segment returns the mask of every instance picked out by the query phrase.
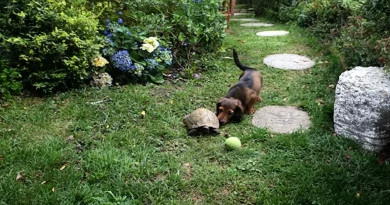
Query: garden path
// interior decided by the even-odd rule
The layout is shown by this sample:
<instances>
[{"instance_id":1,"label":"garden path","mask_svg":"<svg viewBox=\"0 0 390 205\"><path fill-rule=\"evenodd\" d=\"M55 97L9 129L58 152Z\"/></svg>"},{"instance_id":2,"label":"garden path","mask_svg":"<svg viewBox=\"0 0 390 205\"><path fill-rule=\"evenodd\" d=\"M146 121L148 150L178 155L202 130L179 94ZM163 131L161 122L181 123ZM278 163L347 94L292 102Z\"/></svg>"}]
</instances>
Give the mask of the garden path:
<instances>
[{"instance_id":1,"label":"garden path","mask_svg":"<svg viewBox=\"0 0 390 205\"><path fill-rule=\"evenodd\" d=\"M281 133L291 133L298 130L306 130L310 128L311 122L309 115L307 112L300 110L296 107L292 106L270 106L266 106L256 111L251 122L254 126L267 129L272 132ZM288 54L285 53L281 54L275 54L266 56L263 61L266 65L273 68L289 70L299 70L308 69L314 66L315 62L308 57L295 54ZM246 13L237 13L233 16L232 21L251 22L240 24L240 26L253 27L271 27L275 24L258 22L252 22L257 19L237 18L237 16L253 16L253 13L244 12ZM257 32L256 35L262 37L271 37L288 35L290 31L280 30L267 31Z\"/></svg>"}]
</instances>

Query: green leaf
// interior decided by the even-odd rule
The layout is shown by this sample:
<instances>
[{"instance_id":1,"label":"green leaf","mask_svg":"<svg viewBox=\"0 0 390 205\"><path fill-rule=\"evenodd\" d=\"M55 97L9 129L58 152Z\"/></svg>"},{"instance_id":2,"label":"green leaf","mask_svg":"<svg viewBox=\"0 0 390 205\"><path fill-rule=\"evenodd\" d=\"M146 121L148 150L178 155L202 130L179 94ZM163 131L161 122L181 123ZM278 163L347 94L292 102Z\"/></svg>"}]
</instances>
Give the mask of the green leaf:
<instances>
[{"instance_id":1,"label":"green leaf","mask_svg":"<svg viewBox=\"0 0 390 205\"><path fill-rule=\"evenodd\" d=\"M150 79L151 77L152 82L159 84L165 83L164 82L164 81L162 73L161 74L157 74L156 76L149 75Z\"/></svg>"}]
</instances>

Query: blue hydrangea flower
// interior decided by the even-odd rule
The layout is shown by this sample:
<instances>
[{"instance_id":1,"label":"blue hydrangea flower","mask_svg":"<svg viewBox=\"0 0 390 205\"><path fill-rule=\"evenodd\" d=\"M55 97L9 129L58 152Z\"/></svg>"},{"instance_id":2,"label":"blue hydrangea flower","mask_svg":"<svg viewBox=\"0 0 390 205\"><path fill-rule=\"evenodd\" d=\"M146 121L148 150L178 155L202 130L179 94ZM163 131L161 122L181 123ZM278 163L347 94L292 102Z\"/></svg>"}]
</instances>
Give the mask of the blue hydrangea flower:
<instances>
[{"instance_id":1,"label":"blue hydrangea flower","mask_svg":"<svg viewBox=\"0 0 390 205\"><path fill-rule=\"evenodd\" d=\"M122 12L118 12L119 16L120 15L124 14Z\"/></svg>"},{"instance_id":2,"label":"blue hydrangea flower","mask_svg":"<svg viewBox=\"0 0 390 205\"><path fill-rule=\"evenodd\" d=\"M121 50L112 55L111 60L114 67L122 71L128 71L132 69L132 65L133 63L131 59L127 50Z\"/></svg>"},{"instance_id":3,"label":"blue hydrangea flower","mask_svg":"<svg viewBox=\"0 0 390 205\"><path fill-rule=\"evenodd\" d=\"M166 63L164 64L171 65L172 63L172 54L170 50L170 49L162 47L161 46L159 53L159 55L160 59L164 61Z\"/></svg>"},{"instance_id":4,"label":"blue hydrangea flower","mask_svg":"<svg viewBox=\"0 0 390 205\"><path fill-rule=\"evenodd\" d=\"M121 18L119 18L118 23L118 24L122 24L123 23L123 19Z\"/></svg>"},{"instance_id":5,"label":"blue hydrangea flower","mask_svg":"<svg viewBox=\"0 0 390 205\"><path fill-rule=\"evenodd\" d=\"M132 33L128 30L130 29L126 28L126 33L129 37Z\"/></svg>"},{"instance_id":6,"label":"blue hydrangea flower","mask_svg":"<svg viewBox=\"0 0 390 205\"><path fill-rule=\"evenodd\" d=\"M159 64L158 63L156 59L145 59L145 60L147 64L147 68L151 70L155 69Z\"/></svg>"},{"instance_id":7,"label":"blue hydrangea flower","mask_svg":"<svg viewBox=\"0 0 390 205\"><path fill-rule=\"evenodd\" d=\"M109 18L108 20L107 18L106 23L109 24L110 22Z\"/></svg>"},{"instance_id":8,"label":"blue hydrangea flower","mask_svg":"<svg viewBox=\"0 0 390 205\"><path fill-rule=\"evenodd\" d=\"M137 63L134 63L133 67L132 65L131 68L133 71L134 75L139 77L142 76L142 75L144 68L141 64Z\"/></svg>"},{"instance_id":9,"label":"blue hydrangea flower","mask_svg":"<svg viewBox=\"0 0 390 205\"><path fill-rule=\"evenodd\" d=\"M106 36L110 34L109 31L105 30L104 31L104 35Z\"/></svg>"}]
</instances>

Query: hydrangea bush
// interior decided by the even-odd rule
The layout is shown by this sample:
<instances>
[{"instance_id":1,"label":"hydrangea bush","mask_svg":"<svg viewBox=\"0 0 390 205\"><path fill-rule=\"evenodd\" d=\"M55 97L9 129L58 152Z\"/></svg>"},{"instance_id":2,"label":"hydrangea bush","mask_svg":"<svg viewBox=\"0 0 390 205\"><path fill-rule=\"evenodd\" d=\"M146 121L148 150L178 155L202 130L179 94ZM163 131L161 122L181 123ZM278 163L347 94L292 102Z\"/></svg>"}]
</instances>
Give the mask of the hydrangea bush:
<instances>
[{"instance_id":1,"label":"hydrangea bush","mask_svg":"<svg viewBox=\"0 0 390 205\"><path fill-rule=\"evenodd\" d=\"M221 13L222 5L222 0L127 0L116 1L115 8L120 9L122 13L120 22L118 22L118 13L105 13L101 16L110 16L110 19L116 19L114 24L124 23L132 30L138 30L138 33L133 33L134 36L158 37L160 43L163 41L169 43L171 52L173 56L173 68L178 69L192 67L199 67L195 63L204 56L209 56L220 48L223 40L226 35L225 31L226 25L226 17ZM141 43L144 39L138 39ZM102 19L103 22L107 19Z\"/></svg>"},{"instance_id":2,"label":"hydrangea bush","mask_svg":"<svg viewBox=\"0 0 390 205\"><path fill-rule=\"evenodd\" d=\"M171 66L172 62L172 55L170 49L166 47L166 43L157 37L154 36L146 37L144 32L138 30L142 30L136 27L132 29L126 26L122 17L123 13L119 12L119 19L115 22L111 22L110 20L106 20L106 27L103 33L105 35L107 43L107 47L103 49L103 54L110 60L113 70L120 71L121 72L113 72L123 77L123 75L135 81L149 81L157 83L163 83L163 71Z\"/></svg>"}]
</instances>

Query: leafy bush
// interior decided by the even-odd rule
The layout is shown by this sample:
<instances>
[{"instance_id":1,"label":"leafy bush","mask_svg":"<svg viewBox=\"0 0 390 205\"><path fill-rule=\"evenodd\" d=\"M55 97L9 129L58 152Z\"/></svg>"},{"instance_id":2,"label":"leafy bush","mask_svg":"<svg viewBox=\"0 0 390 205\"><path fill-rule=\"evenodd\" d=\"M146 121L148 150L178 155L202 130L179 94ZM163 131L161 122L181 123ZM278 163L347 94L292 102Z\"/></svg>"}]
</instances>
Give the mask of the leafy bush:
<instances>
[{"instance_id":1,"label":"leafy bush","mask_svg":"<svg viewBox=\"0 0 390 205\"><path fill-rule=\"evenodd\" d=\"M168 38L171 39L173 52L177 64L184 68L190 67L190 62L194 60L194 53L202 55L207 55L218 50L221 46L225 36L226 20L220 11L221 5L219 0L200 1L178 0L177 1L175 8L168 27L173 34Z\"/></svg>"},{"instance_id":2,"label":"leafy bush","mask_svg":"<svg viewBox=\"0 0 390 205\"><path fill-rule=\"evenodd\" d=\"M342 36L337 42L342 52L348 65L355 66L359 65L362 66L383 66L388 67L390 62L390 54L389 50L390 46L390 16L388 12L390 9L390 0L375 0L371 1L367 1L362 4L359 11L356 16L350 18L348 25L344 26L342 29Z\"/></svg>"},{"instance_id":3,"label":"leafy bush","mask_svg":"<svg viewBox=\"0 0 390 205\"><path fill-rule=\"evenodd\" d=\"M0 31L3 42L0 48L7 51L6 56L9 60L11 67L15 68L22 76L25 86L49 92L54 89L58 89L80 85L90 76L93 71L90 62L92 58L96 57L103 45L99 36L98 38L98 21L95 15L91 12L85 9L82 4L77 4L72 1L38 0L33 1L23 0L10 0L2 3L0 10Z\"/></svg>"},{"instance_id":4,"label":"leafy bush","mask_svg":"<svg viewBox=\"0 0 390 205\"><path fill-rule=\"evenodd\" d=\"M352 15L352 10L348 6L348 5L339 0L314 0L309 3L301 3L299 6L301 7L301 11L297 19L298 25L304 27L308 27L314 34L318 36L326 39L333 38L340 35L340 28L345 25L346 25L348 21L348 17Z\"/></svg>"},{"instance_id":5,"label":"leafy bush","mask_svg":"<svg viewBox=\"0 0 390 205\"><path fill-rule=\"evenodd\" d=\"M350 66L374 66L379 65L377 59L378 52L375 47L376 41L376 37L374 38L370 33L368 24L370 23L360 17L351 17L349 24L342 29L342 34L340 38L336 41L338 45L340 50L344 55L345 62Z\"/></svg>"},{"instance_id":6,"label":"leafy bush","mask_svg":"<svg viewBox=\"0 0 390 205\"><path fill-rule=\"evenodd\" d=\"M9 98L11 94L19 94L21 91L22 87L21 82L20 80L21 76L17 69L11 68L8 66L8 62L4 59L0 59L0 101L5 98Z\"/></svg>"},{"instance_id":7,"label":"leafy bush","mask_svg":"<svg viewBox=\"0 0 390 205\"><path fill-rule=\"evenodd\" d=\"M252 3L254 10L255 15L262 16L277 16L277 14L282 5L290 5L291 1L289 0L276 0L272 1L266 0L253 0Z\"/></svg>"}]
</instances>

